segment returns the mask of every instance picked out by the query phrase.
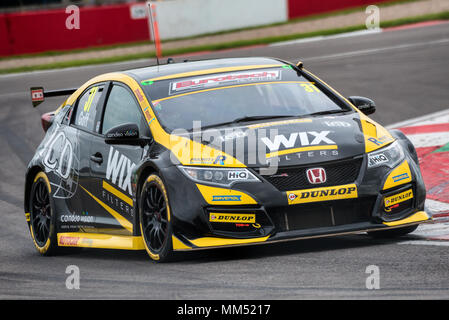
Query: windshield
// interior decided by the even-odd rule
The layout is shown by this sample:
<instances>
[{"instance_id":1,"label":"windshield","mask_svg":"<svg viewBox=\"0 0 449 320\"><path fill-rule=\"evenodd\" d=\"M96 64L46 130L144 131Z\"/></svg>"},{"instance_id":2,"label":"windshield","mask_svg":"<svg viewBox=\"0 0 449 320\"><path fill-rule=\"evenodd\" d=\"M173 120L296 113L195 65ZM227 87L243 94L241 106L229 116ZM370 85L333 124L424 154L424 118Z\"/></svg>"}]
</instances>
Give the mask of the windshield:
<instances>
[{"instance_id":1,"label":"windshield","mask_svg":"<svg viewBox=\"0 0 449 320\"><path fill-rule=\"evenodd\" d=\"M234 122L256 121L261 119L273 117L301 117L316 113L336 112L349 111L347 107L332 99L319 89L317 85L295 71L289 66L285 67L251 70L186 78L157 81L143 86L152 100L153 107L160 123L169 131L180 128L188 130L192 129L195 121L200 121L200 127L210 127L230 124Z\"/></svg>"}]
</instances>

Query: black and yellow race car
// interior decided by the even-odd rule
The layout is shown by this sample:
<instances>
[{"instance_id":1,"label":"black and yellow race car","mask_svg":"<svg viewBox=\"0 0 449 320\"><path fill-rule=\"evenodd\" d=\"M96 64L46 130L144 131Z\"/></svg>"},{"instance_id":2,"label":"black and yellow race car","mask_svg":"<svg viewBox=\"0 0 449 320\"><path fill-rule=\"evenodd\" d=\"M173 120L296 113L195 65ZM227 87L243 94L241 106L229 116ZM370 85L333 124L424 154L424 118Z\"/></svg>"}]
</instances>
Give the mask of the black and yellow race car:
<instances>
[{"instance_id":1,"label":"black and yellow race car","mask_svg":"<svg viewBox=\"0 0 449 320\"><path fill-rule=\"evenodd\" d=\"M25 214L35 247L43 255L55 254L61 247L78 247L145 250L154 261L166 261L179 251L264 243L365 232L378 237L400 236L411 232L419 225L432 219L424 210L425 189L414 147L400 131L388 130L366 116L376 111L374 101L361 97L345 98L303 67L302 63L295 64L271 58L237 58L175 63L99 75L76 89L46 91L41 87L30 88L34 106L51 96L71 95L56 111L42 115L42 124L46 134L27 169L24 200Z\"/></svg>"}]
</instances>

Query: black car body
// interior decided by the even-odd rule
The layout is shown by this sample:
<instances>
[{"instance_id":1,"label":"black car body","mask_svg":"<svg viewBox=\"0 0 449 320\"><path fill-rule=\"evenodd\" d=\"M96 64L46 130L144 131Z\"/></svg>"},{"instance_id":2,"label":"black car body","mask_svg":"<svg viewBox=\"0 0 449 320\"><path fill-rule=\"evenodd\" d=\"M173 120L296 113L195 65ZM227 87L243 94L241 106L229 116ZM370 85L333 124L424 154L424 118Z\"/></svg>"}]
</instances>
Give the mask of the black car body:
<instances>
[{"instance_id":1,"label":"black car body","mask_svg":"<svg viewBox=\"0 0 449 320\"><path fill-rule=\"evenodd\" d=\"M180 251L328 236L366 231L374 235L397 235L411 232L418 224L432 219L424 211L425 190L414 146L399 131L387 130L365 115L374 112L374 103L367 98L353 97L346 99L302 66L270 58L239 58L169 64L101 75L92 79L76 90L59 91L60 94L72 93L55 113L43 115L44 129L48 129L26 171L25 210L32 237L37 248L43 254L54 253L58 247L86 247L146 250L153 259L161 261L171 257L173 251ZM52 94L40 88L31 88L34 102Z\"/></svg>"}]
</instances>

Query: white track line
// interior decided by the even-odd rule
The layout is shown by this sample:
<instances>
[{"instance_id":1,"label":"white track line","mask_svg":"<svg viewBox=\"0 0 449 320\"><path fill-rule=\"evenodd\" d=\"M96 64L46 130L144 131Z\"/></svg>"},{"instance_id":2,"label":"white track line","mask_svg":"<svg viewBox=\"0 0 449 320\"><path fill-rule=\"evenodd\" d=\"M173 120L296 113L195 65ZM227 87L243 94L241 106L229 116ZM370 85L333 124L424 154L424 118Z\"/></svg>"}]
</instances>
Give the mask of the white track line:
<instances>
[{"instance_id":1,"label":"white track line","mask_svg":"<svg viewBox=\"0 0 449 320\"><path fill-rule=\"evenodd\" d=\"M413 126L422 125L432 124L443 123L449 122L449 109L444 110L432 113L422 116L395 123L390 125L386 126L386 128L391 129L396 128Z\"/></svg>"},{"instance_id":2,"label":"white track line","mask_svg":"<svg viewBox=\"0 0 449 320\"><path fill-rule=\"evenodd\" d=\"M382 31L381 27L380 29L362 30L356 31L326 36L319 36L300 39L294 40L277 42L269 44L268 46L272 47L290 45L319 41L332 39L359 36L373 34L377 34L382 32Z\"/></svg>"},{"instance_id":3,"label":"white track line","mask_svg":"<svg viewBox=\"0 0 449 320\"><path fill-rule=\"evenodd\" d=\"M432 41L424 42L413 43L400 45L392 46L377 48L347 52L336 54L321 56L316 56L308 58L302 58L302 61L316 61L334 59L373 54L382 52L398 50L399 49L407 49L417 47L426 47L439 44L445 44L449 43L449 38L440 39Z\"/></svg>"}]
</instances>

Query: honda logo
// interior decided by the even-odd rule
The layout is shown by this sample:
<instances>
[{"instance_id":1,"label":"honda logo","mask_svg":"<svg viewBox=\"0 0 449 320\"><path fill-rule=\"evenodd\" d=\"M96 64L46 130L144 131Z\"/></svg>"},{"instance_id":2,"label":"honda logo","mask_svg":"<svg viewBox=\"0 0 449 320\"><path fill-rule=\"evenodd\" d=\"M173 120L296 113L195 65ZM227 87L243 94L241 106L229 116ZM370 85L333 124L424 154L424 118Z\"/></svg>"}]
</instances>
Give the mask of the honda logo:
<instances>
[{"instance_id":1,"label":"honda logo","mask_svg":"<svg viewBox=\"0 0 449 320\"><path fill-rule=\"evenodd\" d=\"M306 173L308 180L311 184L318 184L325 183L326 181L326 171L322 168L313 168L307 170Z\"/></svg>"}]
</instances>

